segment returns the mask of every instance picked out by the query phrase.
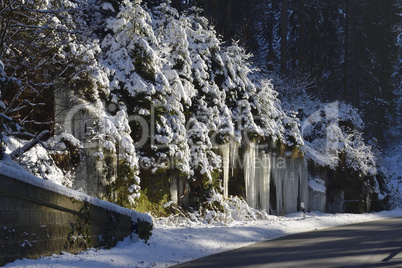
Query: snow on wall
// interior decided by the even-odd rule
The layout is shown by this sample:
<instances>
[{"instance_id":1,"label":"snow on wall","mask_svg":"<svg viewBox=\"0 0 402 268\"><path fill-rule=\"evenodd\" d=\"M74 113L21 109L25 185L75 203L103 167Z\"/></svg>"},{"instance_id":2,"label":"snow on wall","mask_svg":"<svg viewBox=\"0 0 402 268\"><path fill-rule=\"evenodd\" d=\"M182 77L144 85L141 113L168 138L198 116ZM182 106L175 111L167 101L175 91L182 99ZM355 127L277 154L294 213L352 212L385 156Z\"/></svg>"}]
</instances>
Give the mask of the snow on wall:
<instances>
[{"instance_id":1,"label":"snow on wall","mask_svg":"<svg viewBox=\"0 0 402 268\"><path fill-rule=\"evenodd\" d=\"M137 219L147 222L152 223L152 218L148 215L144 214L125 208L119 206L93 197L85 194L65 187L36 177L30 174L25 171L8 157L8 155L5 155L3 160L0 161L0 174L22 181L47 190L52 191L65 196L89 203L96 206L102 207L108 210L113 211L125 215L130 216L133 221L137 223Z\"/></svg>"}]
</instances>

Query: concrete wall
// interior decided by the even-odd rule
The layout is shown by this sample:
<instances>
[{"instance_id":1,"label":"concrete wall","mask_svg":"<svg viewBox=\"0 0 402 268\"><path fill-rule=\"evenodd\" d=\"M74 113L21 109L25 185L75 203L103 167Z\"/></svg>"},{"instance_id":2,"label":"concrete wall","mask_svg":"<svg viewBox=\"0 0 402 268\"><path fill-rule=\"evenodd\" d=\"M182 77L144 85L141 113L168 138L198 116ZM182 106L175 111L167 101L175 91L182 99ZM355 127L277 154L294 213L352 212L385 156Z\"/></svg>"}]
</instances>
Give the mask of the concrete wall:
<instances>
[{"instance_id":1,"label":"concrete wall","mask_svg":"<svg viewBox=\"0 0 402 268\"><path fill-rule=\"evenodd\" d=\"M0 266L20 258L35 258L65 251L75 253L93 247L111 247L124 238L137 231L137 223L132 222L131 217L113 212L86 202L76 200L48 190L5 176L0 174ZM149 229L150 225L144 228Z\"/></svg>"},{"instance_id":2,"label":"concrete wall","mask_svg":"<svg viewBox=\"0 0 402 268\"><path fill-rule=\"evenodd\" d=\"M99 115L93 112L94 105L83 101L72 101L75 99L73 90L69 87L67 87L61 83L55 93L54 100L55 113L56 131L56 135L64 133L70 134L80 141L82 147L78 149L80 156L80 160L74 168L70 172L74 178L72 187L73 189L82 191L89 195L100 199L104 199L105 188L116 180L117 166L117 161L118 157L116 153L109 152L110 160L107 162L94 156L96 152L101 152L106 153L101 147L99 140L94 138L93 129L96 129L100 121Z\"/></svg>"}]
</instances>

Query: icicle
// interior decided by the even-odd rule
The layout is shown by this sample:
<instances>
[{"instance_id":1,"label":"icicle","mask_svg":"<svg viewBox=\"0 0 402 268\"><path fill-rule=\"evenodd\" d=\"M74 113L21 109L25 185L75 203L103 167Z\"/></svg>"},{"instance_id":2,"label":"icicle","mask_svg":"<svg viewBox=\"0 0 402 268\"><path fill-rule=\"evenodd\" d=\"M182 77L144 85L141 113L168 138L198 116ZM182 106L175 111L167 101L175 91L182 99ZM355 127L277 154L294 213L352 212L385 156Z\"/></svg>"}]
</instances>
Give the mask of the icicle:
<instances>
[{"instance_id":1,"label":"icicle","mask_svg":"<svg viewBox=\"0 0 402 268\"><path fill-rule=\"evenodd\" d=\"M244 173L246 192L246 200L249 205L249 206L254 208L256 207L255 186L255 148L254 144L251 143L246 145L246 149L244 155Z\"/></svg>"},{"instance_id":2,"label":"icicle","mask_svg":"<svg viewBox=\"0 0 402 268\"><path fill-rule=\"evenodd\" d=\"M308 169L307 160L304 158L298 162L299 164L299 190L300 202L303 202L305 206L305 209L309 208L309 199L308 180Z\"/></svg>"},{"instance_id":3,"label":"icicle","mask_svg":"<svg viewBox=\"0 0 402 268\"><path fill-rule=\"evenodd\" d=\"M271 176L270 180L274 182L276 190L276 209L277 215L282 215L295 212L300 208L302 201L308 209L309 200L308 177L307 162L303 159L297 160L281 157L271 156L271 162L270 172Z\"/></svg>"},{"instance_id":4,"label":"icicle","mask_svg":"<svg viewBox=\"0 0 402 268\"><path fill-rule=\"evenodd\" d=\"M260 163L261 158L260 155L261 155L259 150L257 149L259 148L255 148L254 155L254 162L253 160L252 167L254 168L254 172L253 189L253 197L252 195L254 207L253 205L253 207L258 209L261 208L261 204L259 188L261 184L262 171L261 166L261 161Z\"/></svg>"},{"instance_id":5,"label":"icicle","mask_svg":"<svg viewBox=\"0 0 402 268\"><path fill-rule=\"evenodd\" d=\"M231 175L234 176L234 170L236 167L236 162L238 159L238 144L231 136L230 143L230 152L231 170Z\"/></svg>"},{"instance_id":6,"label":"icicle","mask_svg":"<svg viewBox=\"0 0 402 268\"><path fill-rule=\"evenodd\" d=\"M170 187L171 201L175 203L176 205L178 202L178 193L177 178L171 178L170 181Z\"/></svg>"},{"instance_id":7,"label":"icicle","mask_svg":"<svg viewBox=\"0 0 402 268\"><path fill-rule=\"evenodd\" d=\"M277 158L274 154L271 158L271 170L272 178L274 182L276 189L276 211L277 215L280 215L284 213L283 208L283 179L285 171L285 166L280 164L279 161L281 161L281 158Z\"/></svg>"},{"instance_id":8,"label":"icicle","mask_svg":"<svg viewBox=\"0 0 402 268\"><path fill-rule=\"evenodd\" d=\"M228 191L229 173L229 167L230 161L229 157L230 153L230 143L228 143L221 147L222 157L223 178L223 188L224 198L228 198Z\"/></svg>"},{"instance_id":9,"label":"icicle","mask_svg":"<svg viewBox=\"0 0 402 268\"><path fill-rule=\"evenodd\" d=\"M247 143L246 148L244 154L244 159L243 164L244 174L246 193L246 199L247 203L251 206L251 202L250 189L250 184L251 176L250 172L251 166L250 167L251 149L250 147Z\"/></svg>"},{"instance_id":10,"label":"icicle","mask_svg":"<svg viewBox=\"0 0 402 268\"><path fill-rule=\"evenodd\" d=\"M269 196L270 188L270 178L271 166L270 159L269 155L264 152L263 152L259 155L261 155L261 174L260 185L259 189L260 197L261 208L269 212L270 200L270 194Z\"/></svg>"}]
</instances>

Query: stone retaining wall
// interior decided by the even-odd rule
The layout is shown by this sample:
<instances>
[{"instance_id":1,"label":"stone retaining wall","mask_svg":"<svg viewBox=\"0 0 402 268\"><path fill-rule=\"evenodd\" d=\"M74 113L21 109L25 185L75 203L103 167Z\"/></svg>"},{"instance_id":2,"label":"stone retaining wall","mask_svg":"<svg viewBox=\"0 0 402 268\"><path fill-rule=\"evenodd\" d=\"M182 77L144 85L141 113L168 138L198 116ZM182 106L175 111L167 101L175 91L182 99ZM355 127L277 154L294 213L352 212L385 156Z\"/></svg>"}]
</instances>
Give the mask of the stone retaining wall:
<instances>
[{"instance_id":1,"label":"stone retaining wall","mask_svg":"<svg viewBox=\"0 0 402 268\"><path fill-rule=\"evenodd\" d=\"M63 251L74 253L93 247L113 247L117 242L134 233L138 233L137 222L133 222L130 216L120 214L92 204L74 199L30 184L26 182L14 179L0 174L0 266L20 258L34 258L54 254L59 254ZM149 228L149 222L147 225L145 229Z\"/></svg>"}]
</instances>

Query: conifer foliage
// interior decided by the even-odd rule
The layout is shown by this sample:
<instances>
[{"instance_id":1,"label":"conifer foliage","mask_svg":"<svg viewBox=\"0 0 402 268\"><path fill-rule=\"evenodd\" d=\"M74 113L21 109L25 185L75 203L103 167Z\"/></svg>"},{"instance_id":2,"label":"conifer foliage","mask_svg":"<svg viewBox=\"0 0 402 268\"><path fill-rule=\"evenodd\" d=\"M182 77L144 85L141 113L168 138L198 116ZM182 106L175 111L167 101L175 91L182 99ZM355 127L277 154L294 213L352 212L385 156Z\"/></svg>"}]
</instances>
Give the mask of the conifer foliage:
<instances>
[{"instance_id":1,"label":"conifer foliage","mask_svg":"<svg viewBox=\"0 0 402 268\"><path fill-rule=\"evenodd\" d=\"M223 165L220 149L223 144L234 142L239 145L249 142L262 142L279 145L289 151L300 149L304 144L299 121L295 112L284 110L273 82L250 66L250 56L238 43L224 44L199 8L191 7L180 13L168 3L133 0L28 1L16 0L1 3L0 10L2 17L0 24L0 58L4 64L0 70L1 100L2 118L15 120L30 127L30 132L37 132L45 128L52 131L52 137L47 143L47 149L69 150L71 159L84 142L96 141L101 146L94 156L105 166L116 157L118 165L117 177L109 186L109 198L115 190L124 195L116 198L120 204L130 207L145 203L146 199L155 202L168 201L172 185L177 184L180 198L188 198L188 190L201 199L213 187L219 190ZM90 113L96 115L97 124L79 141L69 133L57 133L54 110L54 93L63 88L73 89L72 103L78 107L89 106ZM268 55L279 55L276 32L280 28L276 24L266 30L271 33L269 50L276 49ZM358 170L373 163L372 158L355 160L347 156L351 168ZM367 155L371 153L358 136L355 148L364 148ZM276 18L279 5L268 5L271 10L266 12ZM282 63L289 70L293 67L292 56ZM347 140L341 129L335 129L343 141ZM37 107L49 107L48 113L38 112ZM60 171L61 176L71 175L72 169ZM323 70L316 65L310 66L306 64L304 68ZM288 48L295 49L296 45L289 41ZM256 43L266 42L260 37L255 39ZM147 196L139 202L140 192ZM272 58L274 69L279 62ZM306 27L305 32L319 30ZM2 129L3 135L13 136ZM50 165L61 164L49 160ZM305 47L300 39L300 48ZM234 1L239 7L241 1ZM290 13L289 22L294 19Z\"/></svg>"}]
</instances>

